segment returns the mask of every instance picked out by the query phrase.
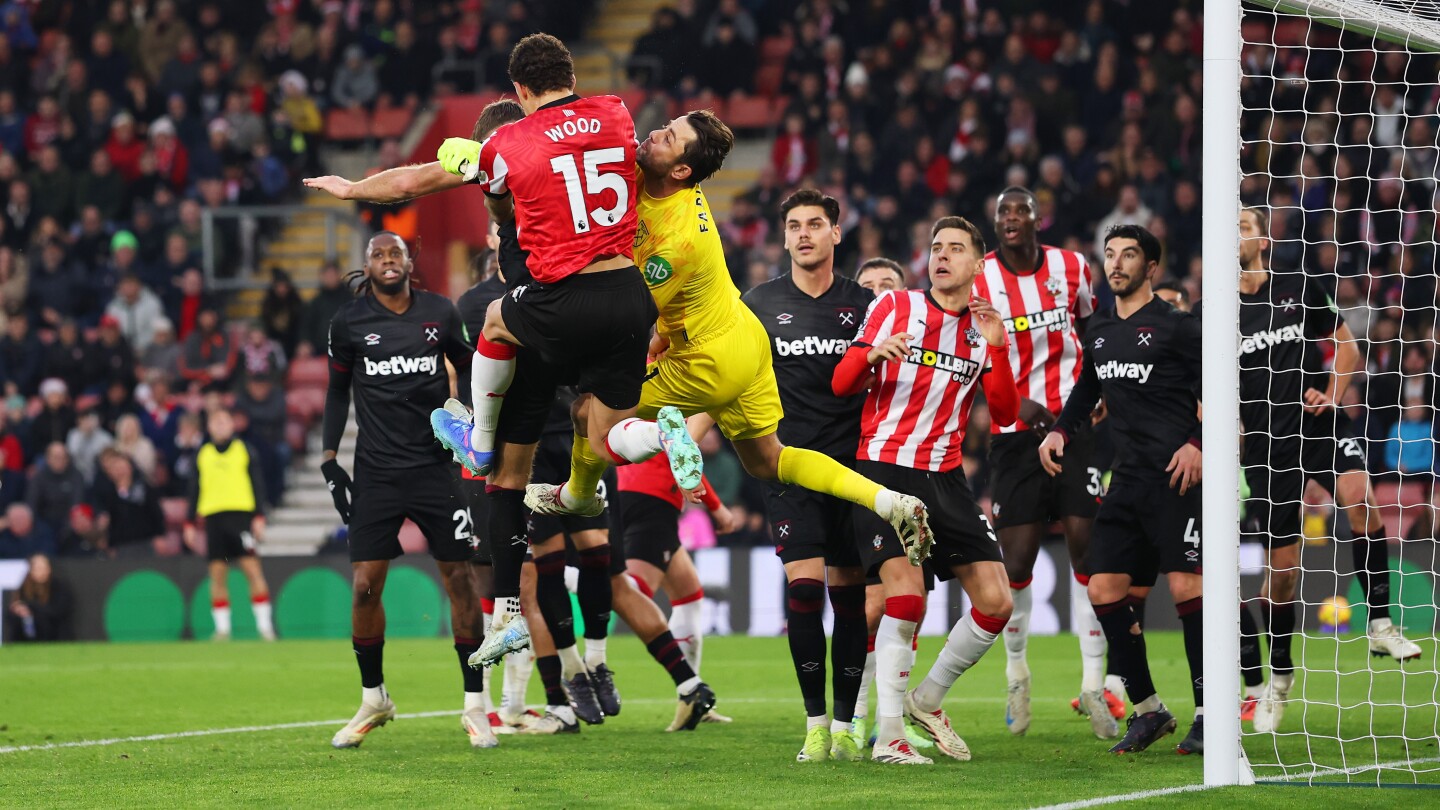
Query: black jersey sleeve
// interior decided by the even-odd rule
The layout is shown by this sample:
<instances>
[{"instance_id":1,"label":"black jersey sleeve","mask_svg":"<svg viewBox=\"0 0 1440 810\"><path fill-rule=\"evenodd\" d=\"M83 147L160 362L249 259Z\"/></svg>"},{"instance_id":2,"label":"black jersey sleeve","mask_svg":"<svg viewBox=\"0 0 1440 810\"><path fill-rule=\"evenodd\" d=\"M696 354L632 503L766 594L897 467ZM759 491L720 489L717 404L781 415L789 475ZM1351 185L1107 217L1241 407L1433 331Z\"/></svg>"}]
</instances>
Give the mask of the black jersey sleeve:
<instances>
[{"instance_id":1,"label":"black jersey sleeve","mask_svg":"<svg viewBox=\"0 0 1440 810\"><path fill-rule=\"evenodd\" d=\"M338 453L340 443L344 432L350 409L351 388L355 351L348 332L347 307L342 307L331 320L328 340L329 377L322 419L322 451Z\"/></svg>"},{"instance_id":2,"label":"black jersey sleeve","mask_svg":"<svg viewBox=\"0 0 1440 810\"><path fill-rule=\"evenodd\" d=\"M1180 317L1178 329L1178 339L1174 345L1180 363L1193 383L1192 389L1198 402L1202 399L1202 387L1203 371L1202 350L1203 346L1202 323L1199 317L1186 313L1177 313ZM1191 441L1200 446L1203 425L1197 420L1190 434Z\"/></svg>"},{"instance_id":3,"label":"black jersey sleeve","mask_svg":"<svg viewBox=\"0 0 1440 810\"><path fill-rule=\"evenodd\" d=\"M1312 277L1303 277L1299 282L1303 285L1302 300L1304 308L1304 326L1306 338L1319 339L1331 336L1337 331L1341 323L1338 307L1335 303L1326 284L1320 279Z\"/></svg>"},{"instance_id":4,"label":"black jersey sleeve","mask_svg":"<svg viewBox=\"0 0 1440 810\"><path fill-rule=\"evenodd\" d=\"M1090 416L1101 396L1101 384L1096 371L1091 348L1088 343L1082 351L1081 364L1081 374L1064 405L1061 413L1053 428L1067 438L1077 432Z\"/></svg>"},{"instance_id":5,"label":"black jersey sleeve","mask_svg":"<svg viewBox=\"0 0 1440 810\"><path fill-rule=\"evenodd\" d=\"M445 355L456 369L458 375L463 370L468 371L471 361L471 349L468 343L466 327L456 307L452 305L448 307L447 320L444 331L445 339L442 349Z\"/></svg>"}]
</instances>

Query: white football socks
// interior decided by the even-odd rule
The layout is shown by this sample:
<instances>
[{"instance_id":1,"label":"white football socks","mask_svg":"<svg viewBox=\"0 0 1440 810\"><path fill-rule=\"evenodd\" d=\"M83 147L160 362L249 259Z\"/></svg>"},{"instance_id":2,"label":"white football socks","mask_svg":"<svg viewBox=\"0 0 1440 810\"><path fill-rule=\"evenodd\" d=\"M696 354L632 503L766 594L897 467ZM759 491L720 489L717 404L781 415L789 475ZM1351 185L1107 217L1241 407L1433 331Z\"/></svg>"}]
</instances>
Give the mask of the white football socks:
<instances>
[{"instance_id":1,"label":"white football socks","mask_svg":"<svg viewBox=\"0 0 1440 810\"><path fill-rule=\"evenodd\" d=\"M512 355L509 359L499 359L486 356L477 350L472 357L472 378L471 383L474 420L471 436L472 448L483 452L493 450L500 408L514 375L515 362ZM487 343L482 336L480 343Z\"/></svg>"},{"instance_id":2,"label":"white football socks","mask_svg":"<svg viewBox=\"0 0 1440 810\"><path fill-rule=\"evenodd\" d=\"M606 663L606 649L607 639L595 639L585 638L585 655L584 659L586 667L592 670Z\"/></svg>"},{"instance_id":3,"label":"white football socks","mask_svg":"<svg viewBox=\"0 0 1440 810\"><path fill-rule=\"evenodd\" d=\"M1011 617L1004 629L1004 642L1007 654L1006 673L1007 679L1013 681L1030 677L1026 654L1033 598L1031 585L1027 584L1025 587L1011 590L1013 605ZM970 618L967 613L966 619Z\"/></svg>"},{"instance_id":4,"label":"white football socks","mask_svg":"<svg viewBox=\"0 0 1440 810\"><path fill-rule=\"evenodd\" d=\"M229 636L232 631L231 610L228 605L223 607L212 607L212 617L215 628L215 632L220 635Z\"/></svg>"},{"instance_id":5,"label":"white football socks","mask_svg":"<svg viewBox=\"0 0 1440 810\"><path fill-rule=\"evenodd\" d=\"M621 421L612 427L607 436L607 445L613 455L626 461L637 463L645 461L661 452L660 433L656 423L632 417Z\"/></svg>"},{"instance_id":6,"label":"white football socks","mask_svg":"<svg viewBox=\"0 0 1440 810\"><path fill-rule=\"evenodd\" d=\"M876 669L876 652L872 650L867 653L861 681L860 689L855 706L854 717L866 717L868 713L870 691L875 679Z\"/></svg>"},{"instance_id":7,"label":"white football socks","mask_svg":"<svg viewBox=\"0 0 1440 810\"><path fill-rule=\"evenodd\" d=\"M1102 627L1086 592L1081 588L1072 587L1071 607L1082 659L1082 691L1091 691L1101 689L1105 683L1107 663L1106 657L1107 645Z\"/></svg>"},{"instance_id":8,"label":"white football socks","mask_svg":"<svg viewBox=\"0 0 1440 810\"><path fill-rule=\"evenodd\" d=\"M917 626L916 622L901 620L887 614L882 619L878 630L876 644L876 686L877 690L876 713L877 733L883 742L905 738L902 719L904 694L908 685L908 677L915 660L915 652L912 646Z\"/></svg>"},{"instance_id":9,"label":"white football socks","mask_svg":"<svg viewBox=\"0 0 1440 810\"><path fill-rule=\"evenodd\" d=\"M697 600L674 606L669 621L669 629L691 669L698 675L701 671L701 659L703 644L703 632L701 628L701 612L702 600Z\"/></svg>"},{"instance_id":10,"label":"white football socks","mask_svg":"<svg viewBox=\"0 0 1440 810\"><path fill-rule=\"evenodd\" d=\"M963 618L952 627L946 642L927 676L915 690L913 698L917 707L926 711L935 711L939 709L944 698L957 679L977 662L994 643L998 634L986 631L977 624L972 613L968 611Z\"/></svg>"}]
</instances>

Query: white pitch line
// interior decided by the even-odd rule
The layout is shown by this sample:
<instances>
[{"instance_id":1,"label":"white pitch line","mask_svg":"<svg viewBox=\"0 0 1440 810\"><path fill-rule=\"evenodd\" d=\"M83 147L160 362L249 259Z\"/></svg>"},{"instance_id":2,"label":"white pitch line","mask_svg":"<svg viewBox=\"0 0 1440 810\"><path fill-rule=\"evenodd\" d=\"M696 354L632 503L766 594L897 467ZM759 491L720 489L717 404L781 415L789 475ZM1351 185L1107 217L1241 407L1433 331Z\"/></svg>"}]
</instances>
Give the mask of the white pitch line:
<instances>
[{"instance_id":1,"label":"white pitch line","mask_svg":"<svg viewBox=\"0 0 1440 810\"><path fill-rule=\"evenodd\" d=\"M1034 810L1075 810L1184 793L1204 791L1212 787L1201 784L1149 790L1076 801L1040 807ZM1400 760L1346 768L1318 768L1307 772L1270 777L1256 777L1259 782L1298 781L1330 776L1351 775L1371 771L1400 768L1407 766L1440 762L1440 756L1405 760Z\"/></svg>"},{"instance_id":2,"label":"white pitch line","mask_svg":"<svg viewBox=\"0 0 1440 810\"><path fill-rule=\"evenodd\" d=\"M350 721L346 717L341 719L310 721L267 725L195 730L127 737L14 746L0 746L0 755L6 754L74 748L83 748L140 742L160 741L233 734L256 733L293 729L335 725L340 726ZM777 704L794 702L795 698L787 697L746 698L724 699L723 704ZM416 719L457 716L462 712L457 710L444 710L397 714L397 719ZM674 699L644 698L625 701L626 705L671 705ZM949 701L957 703L984 703L1001 702L1005 698L960 698Z\"/></svg>"},{"instance_id":3,"label":"white pitch line","mask_svg":"<svg viewBox=\"0 0 1440 810\"><path fill-rule=\"evenodd\" d=\"M0 755L18 753L74 748L83 748L140 742L160 741L233 734L258 733L282 730L346 724L350 720L342 719L310 721L268 725L195 730L127 737L14 746L0 746ZM724 699L722 704L778 704L795 702L793 697L773 697L769 698L744 698ZM417 719L452 716L458 716L461 712L457 710L444 710L399 714L396 719ZM972 697L949 699L950 703L993 703L1004 702L1005 698ZM649 698L624 701L630 705L670 705L674 699Z\"/></svg>"}]
</instances>

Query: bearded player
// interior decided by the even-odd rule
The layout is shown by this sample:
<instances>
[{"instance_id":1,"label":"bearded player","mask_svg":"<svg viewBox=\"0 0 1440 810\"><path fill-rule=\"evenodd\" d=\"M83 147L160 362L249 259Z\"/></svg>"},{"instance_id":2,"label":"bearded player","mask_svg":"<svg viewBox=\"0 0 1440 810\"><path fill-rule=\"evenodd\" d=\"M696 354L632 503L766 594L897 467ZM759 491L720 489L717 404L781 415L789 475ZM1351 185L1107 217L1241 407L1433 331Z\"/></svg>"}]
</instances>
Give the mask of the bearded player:
<instances>
[{"instance_id":1,"label":"bearded player","mask_svg":"<svg viewBox=\"0 0 1440 810\"><path fill-rule=\"evenodd\" d=\"M461 661L464 686L463 727L475 747L488 748L497 745L484 706L482 673L465 665L481 644L480 600L470 563L473 552L470 514L449 454L433 444L416 444L413 432L429 422L429 410L446 399L450 386L444 360L461 364L470 353L455 305L441 295L411 289L412 260L405 242L393 232L380 232L370 238L359 298L341 308L331 323L329 337L330 378L325 402L322 435L324 462L321 467L338 511L349 527L348 542L353 572L353 647L362 680L362 704L352 721L333 736L334 748L357 748L372 730L395 718L395 706L384 686L383 665L385 618L382 596L391 560L403 553L397 534L406 517L418 524L437 563L450 603L455 648ZM360 433L355 453L353 483L337 459L353 391Z\"/></svg>"},{"instance_id":2,"label":"bearded player","mask_svg":"<svg viewBox=\"0 0 1440 810\"><path fill-rule=\"evenodd\" d=\"M1031 191L1010 186L997 199L994 224L999 246L986 256L983 273L976 281L976 294L992 302L1011 334L1010 362L1022 400L1019 420L1010 426L993 423L991 440L992 516L1001 544L1015 606L1004 633L1007 656L1007 727L1012 734L1024 735L1030 724L1030 674L1026 654L1032 604L1031 583L1039 548L1053 521L1061 521L1076 583L1083 589L1088 583L1084 561L1101 487L1101 471L1090 462L1095 442L1088 424L1072 435L1063 475L1049 477L1039 463L1038 446L1079 377L1083 324L1094 309L1091 268L1079 253L1040 244L1037 235L1037 203ZM1082 656L1081 694L1094 694L1106 685L1105 637L1087 597L1072 600ZM1097 735L1112 736L1116 717L1123 716L1124 706L1116 691L1104 690L1105 705L1071 704L1090 718Z\"/></svg>"},{"instance_id":3,"label":"bearded player","mask_svg":"<svg viewBox=\"0 0 1440 810\"><path fill-rule=\"evenodd\" d=\"M1349 520L1355 574L1368 608L1367 636L1370 654L1402 662L1421 656L1421 648L1405 637L1391 619L1389 543L1364 463L1364 449L1335 405L1365 362L1354 337L1322 283L1297 271L1274 271L1269 266L1268 216L1259 208L1246 208L1240 214L1240 395L1244 442L1243 465L1251 496L1246 507L1257 515L1267 550L1265 579L1256 602L1267 636L1271 676L1253 709L1256 732L1278 732L1294 679L1291 643L1297 620L1296 600L1301 568L1301 507L1306 481L1314 481L1330 493ZM1261 672L1258 644L1242 646L1242 666L1249 681L1256 681ZM1315 343L1334 340L1334 364L1328 373L1322 372ZM1260 633L1249 605L1241 605L1242 634L1249 640ZM1247 682L1247 693L1260 684Z\"/></svg>"}]
</instances>

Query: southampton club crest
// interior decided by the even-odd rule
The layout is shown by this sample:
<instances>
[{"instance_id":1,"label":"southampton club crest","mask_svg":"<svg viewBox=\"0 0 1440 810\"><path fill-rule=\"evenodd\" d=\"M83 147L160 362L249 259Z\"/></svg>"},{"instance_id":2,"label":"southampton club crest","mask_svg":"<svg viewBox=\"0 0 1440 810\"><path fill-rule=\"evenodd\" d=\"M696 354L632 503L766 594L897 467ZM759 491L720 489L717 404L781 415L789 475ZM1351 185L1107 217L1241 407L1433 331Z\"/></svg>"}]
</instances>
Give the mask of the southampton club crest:
<instances>
[{"instance_id":1,"label":"southampton club crest","mask_svg":"<svg viewBox=\"0 0 1440 810\"><path fill-rule=\"evenodd\" d=\"M979 347L982 341L983 337L979 330L976 327L972 326L966 329L965 336L967 344L973 348Z\"/></svg>"},{"instance_id":2,"label":"southampton club crest","mask_svg":"<svg viewBox=\"0 0 1440 810\"><path fill-rule=\"evenodd\" d=\"M1053 296L1059 296L1063 291L1064 287L1060 280L1055 278L1050 278L1045 281L1044 286L1047 291Z\"/></svg>"}]
</instances>

